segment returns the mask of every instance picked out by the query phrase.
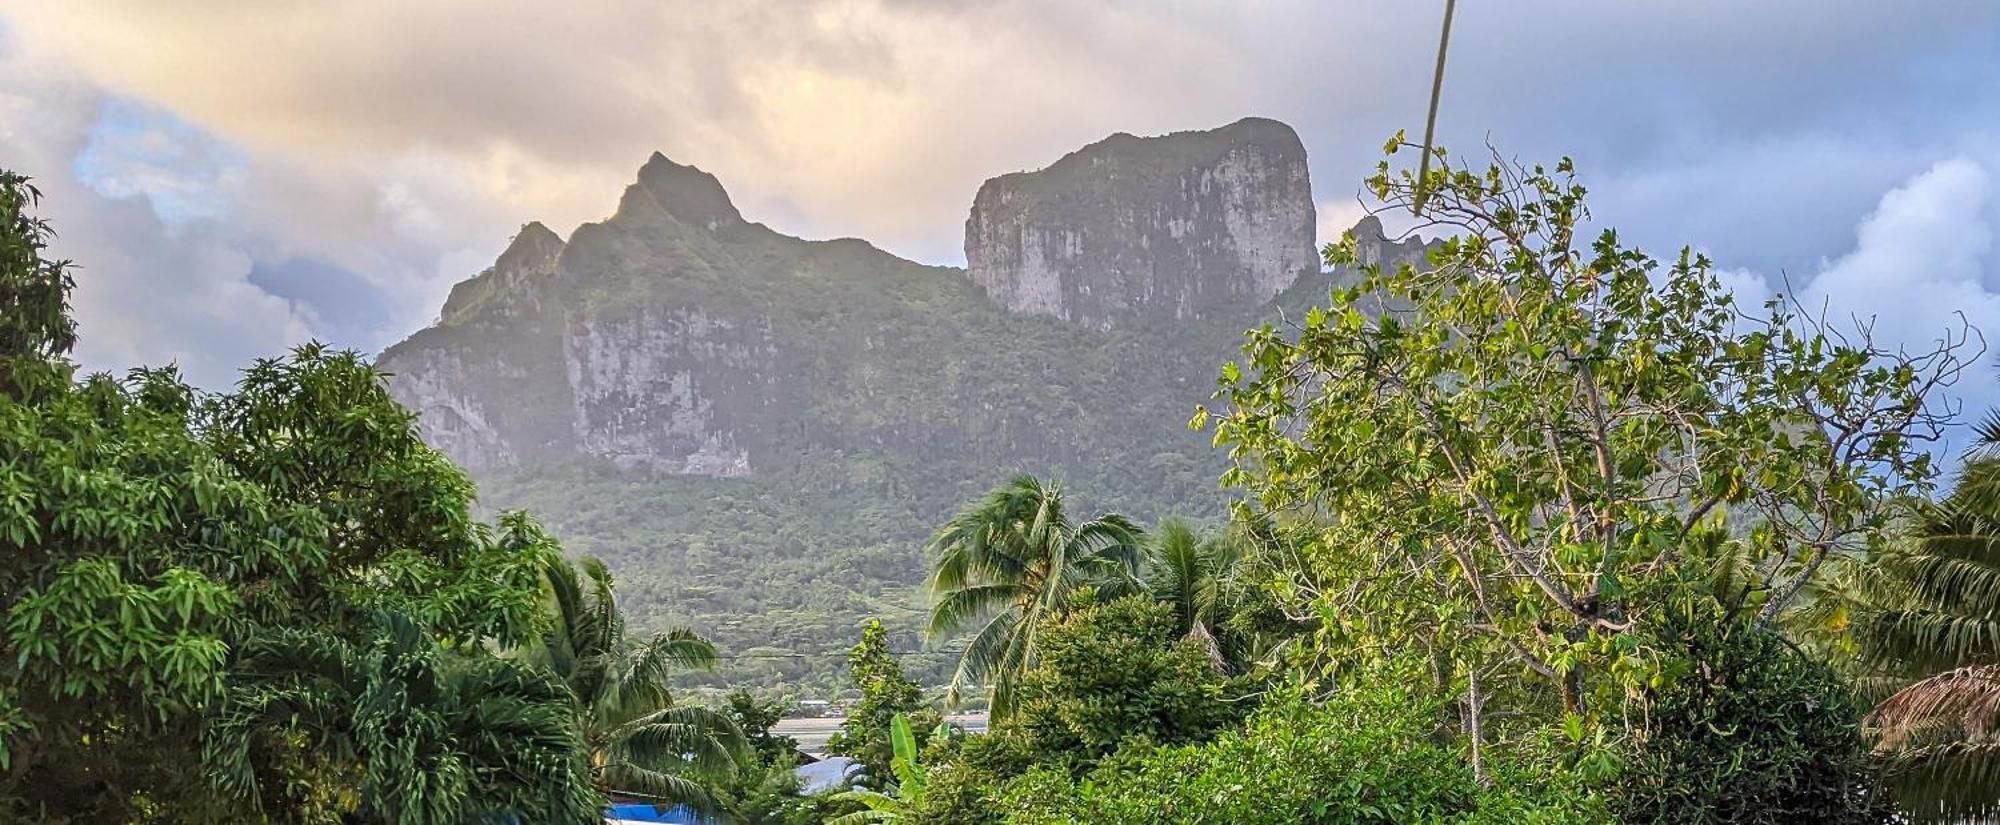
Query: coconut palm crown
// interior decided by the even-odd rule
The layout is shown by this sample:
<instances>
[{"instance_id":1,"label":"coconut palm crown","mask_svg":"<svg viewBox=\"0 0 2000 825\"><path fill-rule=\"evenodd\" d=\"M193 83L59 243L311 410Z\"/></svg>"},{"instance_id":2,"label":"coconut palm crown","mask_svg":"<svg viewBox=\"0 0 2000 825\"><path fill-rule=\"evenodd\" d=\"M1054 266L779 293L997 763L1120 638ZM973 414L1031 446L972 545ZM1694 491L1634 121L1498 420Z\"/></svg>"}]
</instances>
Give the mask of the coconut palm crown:
<instances>
[{"instance_id":1,"label":"coconut palm crown","mask_svg":"<svg viewBox=\"0 0 2000 825\"><path fill-rule=\"evenodd\" d=\"M930 542L928 553L936 560L927 586L934 601L926 633L935 641L977 624L951 682L953 700L969 685L992 685L991 715L1003 719L1012 711L1014 683L1036 660L1036 634L1048 617L1062 609L1072 592L1090 585L1110 596L1139 591L1140 564L1145 552L1143 530L1124 516L1109 513L1077 524L1070 521L1060 485L1020 475L967 507L943 525Z\"/></svg>"},{"instance_id":2,"label":"coconut palm crown","mask_svg":"<svg viewBox=\"0 0 2000 825\"><path fill-rule=\"evenodd\" d=\"M669 688L673 675L684 670L713 668L719 658L713 645L687 629L675 629L645 637L630 636L615 597L611 575L600 561L587 557L573 567L566 562L550 566L546 578L557 622L530 656L562 678L576 698L576 721L596 786L608 795L706 810L715 807L709 781L732 773L747 747L742 733L727 715L708 708L676 704Z\"/></svg>"}]
</instances>

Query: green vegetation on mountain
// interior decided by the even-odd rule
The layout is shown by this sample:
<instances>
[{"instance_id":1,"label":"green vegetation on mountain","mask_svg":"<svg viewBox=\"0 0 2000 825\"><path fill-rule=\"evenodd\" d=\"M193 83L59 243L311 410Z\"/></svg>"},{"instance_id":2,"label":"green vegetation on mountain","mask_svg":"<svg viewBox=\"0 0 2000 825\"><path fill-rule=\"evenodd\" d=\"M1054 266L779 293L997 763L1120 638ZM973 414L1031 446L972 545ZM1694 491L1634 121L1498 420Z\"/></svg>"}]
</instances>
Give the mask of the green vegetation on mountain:
<instances>
[{"instance_id":1,"label":"green vegetation on mountain","mask_svg":"<svg viewBox=\"0 0 2000 825\"><path fill-rule=\"evenodd\" d=\"M1254 117L1220 129L1151 138L1116 137L1092 148L1117 162L1067 161L1004 179L1042 194L1008 208L1083 210L1029 215L1019 232L968 240L970 258L1019 260L1022 295L1090 295L1094 314L1087 322L1011 311L967 270L914 263L855 239L805 241L744 219L715 177L655 154L642 168L610 217L561 237L538 224L526 226L492 268L455 288L437 323L386 351L379 360L399 398L422 416L427 437L478 477L485 507L536 511L573 551L595 555L618 571L625 603L640 627L690 626L721 645L722 668L691 683L758 683L820 693L840 690L842 653L864 617L881 617L901 653L922 649L924 539L963 502L1020 473L1059 479L1092 497L1076 504L1140 517L1222 518L1226 499L1215 482L1227 461L1184 424L1247 328L1302 310L1329 285L1312 260L1313 210L1302 147L1288 126ZM912 656L910 671L926 685L949 680L952 655ZM1387 243L1373 223L1375 250L1391 260L1414 257L1420 245ZM1168 241L1193 258L1160 260Z\"/></svg>"}]
</instances>

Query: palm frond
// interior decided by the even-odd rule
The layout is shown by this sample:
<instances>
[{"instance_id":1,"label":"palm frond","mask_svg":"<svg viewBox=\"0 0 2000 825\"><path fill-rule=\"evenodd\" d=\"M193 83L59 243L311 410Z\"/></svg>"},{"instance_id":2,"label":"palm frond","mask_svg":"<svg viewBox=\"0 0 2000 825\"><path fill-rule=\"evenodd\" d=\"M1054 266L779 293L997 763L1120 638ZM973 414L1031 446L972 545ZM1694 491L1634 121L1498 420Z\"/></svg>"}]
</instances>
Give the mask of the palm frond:
<instances>
[{"instance_id":1,"label":"palm frond","mask_svg":"<svg viewBox=\"0 0 2000 825\"><path fill-rule=\"evenodd\" d=\"M666 771L656 770L630 763L614 762L603 767L601 782L611 794L643 799L664 807L686 806L705 813L712 813L719 808L713 792L705 782Z\"/></svg>"},{"instance_id":2,"label":"palm frond","mask_svg":"<svg viewBox=\"0 0 2000 825\"><path fill-rule=\"evenodd\" d=\"M1060 485L1020 475L958 512L935 533L927 548L935 563L926 584L933 600L927 635L934 639L956 631L988 612L1002 611L982 624L961 659L952 683L953 698L976 679L993 683L997 705L1011 692L1006 688L1033 659L1035 631L1043 617L1059 611L1075 589L1091 585L1109 596L1141 590L1138 575L1146 552L1143 530L1122 515L1106 514L1074 527L1068 518Z\"/></svg>"},{"instance_id":3,"label":"palm frond","mask_svg":"<svg viewBox=\"0 0 2000 825\"><path fill-rule=\"evenodd\" d=\"M1929 610L1889 610L1864 613L1856 617L1855 632L1866 650L1869 661L1905 674L1932 672L1957 667L1970 662L1990 661L2000 656L2000 621Z\"/></svg>"},{"instance_id":4,"label":"palm frond","mask_svg":"<svg viewBox=\"0 0 2000 825\"><path fill-rule=\"evenodd\" d=\"M1959 739L2000 741L2000 665L1984 665L1954 669L1913 683L1880 704L1868 715L1867 725L1878 732L1883 747L1898 748L1919 738L1921 732L1934 732L1941 724L1954 731Z\"/></svg>"},{"instance_id":5,"label":"palm frond","mask_svg":"<svg viewBox=\"0 0 2000 825\"><path fill-rule=\"evenodd\" d=\"M896 822L906 817L906 812L900 800L875 791L863 789L854 789L835 794L833 798L840 801L859 803L866 806L866 810L849 813L827 821L827 825L868 825L872 823Z\"/></svg>"},{"instance_id":6,"label":"palm frond","mask_svg":"<svg viewBox=\"0 0 2000 825\"><path fill-rule=\"evenodd\" d=\"M1893 754L1885 772L1886 781L1915 823L1957 823L1988 822L2000 814L2000 740L1949 742L1907 749Z\"/></svg>"},{"instance_id":7,"label":"palm frond","mask_svg":"<svg viewBox=\"0 0 2000 825\"><path fill-rule=\"evenodd\" d=\"M1925 604L1955 611L1964 615L1985 618L2000 618L2000 567L1989 561L1926 552L1893 556L1882 562L1902 577L1911 596ZM1996 545L1988 541L1988 547L1980 551L1981 556L1991 554Z\"/></svg>"},{"instance_id":8,"label":"palm frond","mask_svg":"<svg viewBox=\"0 0 2000 825\"><path fill-rule=\"evenodd\" d=\"M926 629L926 635L936 638L955 632L971 621L996 609L1012 605L1018 596L1018 589L1014 585L997 583L963 586L940 594L934 603Z\"/></svg>"},{"instance_id":9,"label":"palm frond","mask_svg":"<svg viewBox=\"0 0 2000 825\"><path fill-rule=\"evenodd\" d=\"M992 615L978 633L974 635L961 655L951 681L951 700L956 702L961 690L966 687L986 683L994 673L1004 667L1006 653L1011 647L1022 617L1017 612L1004 612Z\"/></svg>"}]
</instances>

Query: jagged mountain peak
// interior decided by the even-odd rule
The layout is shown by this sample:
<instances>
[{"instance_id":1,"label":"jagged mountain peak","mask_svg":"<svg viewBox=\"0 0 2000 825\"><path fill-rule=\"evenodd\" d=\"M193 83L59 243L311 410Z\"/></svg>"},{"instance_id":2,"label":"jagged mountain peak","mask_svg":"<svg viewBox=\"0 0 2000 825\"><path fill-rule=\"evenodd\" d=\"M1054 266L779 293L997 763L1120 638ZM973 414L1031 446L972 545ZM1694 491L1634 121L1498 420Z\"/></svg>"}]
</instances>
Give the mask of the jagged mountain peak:
<instances>
[{"instance_id":1,"label":"jagged mountain peak","mask_svg":"<svg viewBox=\"0 0 2000 825\"><path fill-rule=\"evenodd\" d=\"M1369 214L1364 216L1347 232L1354 237L1356 244L1356 263L1362 265L1379 265L1388 267L1403 263L1420 263L1432 243L1425 240L1415 232L1393 237L1387 232L1381 219L1377 215Z\"/></svg>"},{"instance_id":2,"label":"jagged mountain peak","mask_svg":"<svg viewBox=\"0 0 2000 825\"><path fill-rule=\"evenodd\" d=\"M664 215L685 224L713 230L742 223L743 219L719 180L713 175L694 166L678 164L656 150L639 170L635 182L628 187L621 201L616 218L637 219Z\"/></svg>"},{"instance_id":3,"label":"jagged mountain peak","mask_svg":"<svg viewBox=\"0 0 2000 825\"><path fill-rule=\"evenodd\" d=\"M539 221L532 221L522 227L507 247L496 260L495 268L499 270L510 270L545 266L561 253L564 243L560 236Z\"/></svg>"},{"instance_id":4,"label":"jagged mountain peak","mask_svg":"<svg viewBox=\"0 0 2000 825\"><path fill-rule=\"evenodd\" d=\"M1370 214L1362 216L1348 232L1355 237L1358 242L1378 242L1386 239L1386 233L1382 222L1378 216Z\"/></svg>"},{"instance_id":5,"label":"jagged mountain peak","mask_svg":"<svg viewBox=\"0 0 2000 825\"><path fill-rule=\"evenodd\" d=\"M438 324L383 354L393 391L419 414L431 441L476 471L585 457L628 471L667 475L741 475L784 470L814 455L886 451L901 456L977 456L998 461L1047 460L1063 445L1089 451L1122 437L1102 422L1117 416L1087 403L1091 421L1059 433L1033 411L1013 411L1002 390L1042 382L1056 369L1064 386L1081 386L1090 357L1149 365L1168 414L1148 423L1177 436L1195 397L1177 395L1234 348L1233 334L1304 272L1317 272L1313 207L1302 145L1285 124L1252 117L1215 129L1151 137L1115 136L1071 153L1042 171L1003 176L981 188L966 233L970 271L917 265L855 239L804 241L746 222L715 175L655 152L642 164L611 219L580 226L565 239L539 223L526 224L491 268L454 288ZM1124 352L1131 339L1096 332L1126 322L1186 344ZM990 387L970 387L963 376L985 372L1009 376ZM1017 317L1056 314L1064 323Z\"/></svg>"}]
</instances>

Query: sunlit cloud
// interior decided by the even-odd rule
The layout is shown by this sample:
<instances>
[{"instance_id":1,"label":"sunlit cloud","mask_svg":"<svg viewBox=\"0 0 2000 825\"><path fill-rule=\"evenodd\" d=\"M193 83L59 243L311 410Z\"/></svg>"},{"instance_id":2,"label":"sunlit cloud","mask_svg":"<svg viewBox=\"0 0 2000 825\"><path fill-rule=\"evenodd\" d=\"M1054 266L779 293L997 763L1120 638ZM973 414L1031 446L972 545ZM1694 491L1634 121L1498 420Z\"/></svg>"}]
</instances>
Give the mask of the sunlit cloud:
<instances>
[{"instance_id":1,"label":"sunlit cloud","mask_svg":"<svg viewBox=\"0 0 2000 825\"><path fill-rule=\"evenodd\" d=\"M1308 146L1325 239L1361 214L1355 195L1390 132L1420 125L1439 10L1427 4L1272 3L844 0L622 0L570 5L507 0L246 4L76 0L9 5L0 18L0 163L47 180L64 253L92 266L78 297L90 363L111 368L175 357L209 375L308 336L374 351L430 321L452 282L479 271L523 222L539 219L562 232L608 214L637 167L654 149L718 175L748 218L806 237L858 236L920 261L958 264L965 210L982 179L1042 165L1117 130L1148 135L1265 115L1293 123ZM1991 175L2000 165L2000 84L1978 82L2000 74L2000 5L1953 0L1914 14L1884 3L1629 4L1540 0L1460 9L1439 131L1463 155L1487 143L1527 161L1575 156L1602 221L1659 255L1693 243L1752 285L1821 279L1829 296L1858 295L1900 277L1855 229L1893 207L1885 192L1933 189L1930 169L1958 157ZM1897 286L1940 297L1881 307L1880 329L1917 336L1947 299L1978 309L1996 279L1993 253L1921 261L1939 275ZM1995 225L1991 199L1938 232L1966 234ZM178 293L209 296L183 308Z\"/></svg>"}]
</instances>

